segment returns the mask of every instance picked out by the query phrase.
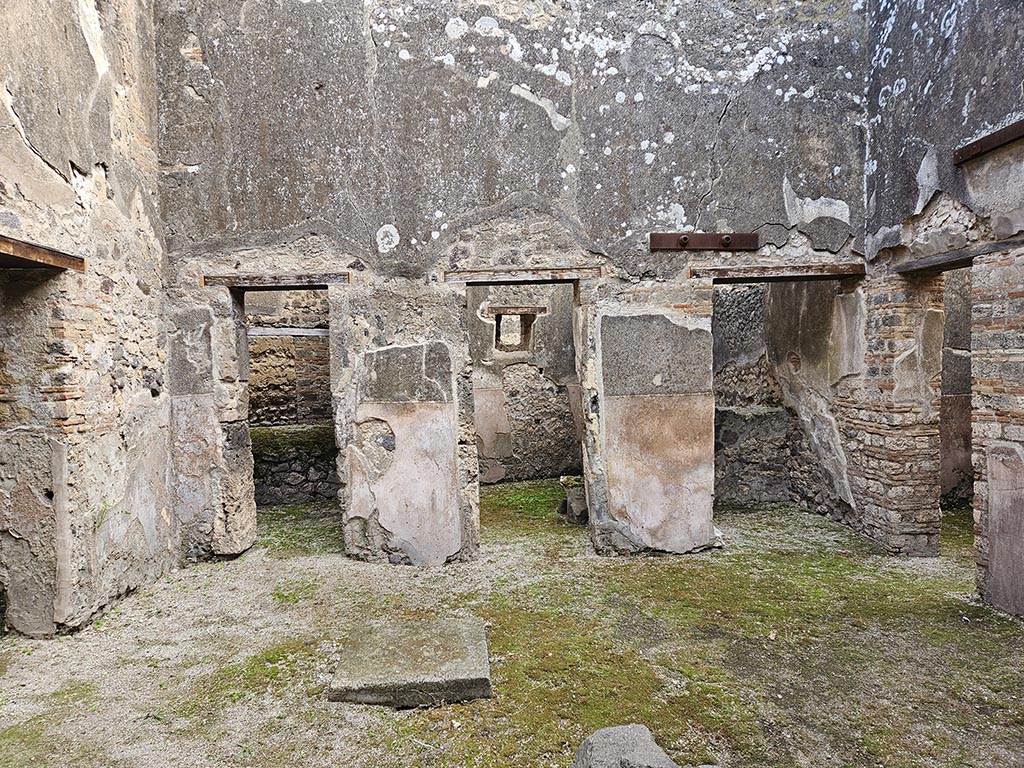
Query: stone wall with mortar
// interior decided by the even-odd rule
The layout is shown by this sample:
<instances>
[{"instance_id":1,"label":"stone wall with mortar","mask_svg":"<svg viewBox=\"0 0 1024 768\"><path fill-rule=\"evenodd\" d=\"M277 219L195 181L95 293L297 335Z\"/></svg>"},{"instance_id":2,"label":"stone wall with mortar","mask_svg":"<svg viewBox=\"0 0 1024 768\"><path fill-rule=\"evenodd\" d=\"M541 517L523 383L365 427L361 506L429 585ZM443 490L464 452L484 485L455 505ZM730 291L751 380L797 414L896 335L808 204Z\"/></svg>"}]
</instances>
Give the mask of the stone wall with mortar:
<instances>
[{"instance_id":1,"label":"stone wall with mortar","mask_svg":"<svg viewBox=\"0 0 1024 768\"><path fill-rule=\"evenodd\" d=\"M29 635L45 635L80 627L112 600L154 579L180 562L178 521L168 491L170 400L167 393L162 230L157 202L157 95L152 7L146 0L6 2L0 28L0 234L40 243L88 259L86 273L0 269L0 584L7 593L7 623Z\"/></svg>"},{"instance_id":2,"label":"stone wall with mortar","mask_svg":"<svg viewBox=\"0 0 1024 768\"><path fill-rule=\"evenodd\" d=\"M770 363L782 387L784 399L798 413L813 450L830 480L822 509L879 542L894 554L927 555L937 553L939 526L939 405L943 322L941 277L912 283L886 269L871 270L865 279L839 282L800 282L775 284L769 288L766 319Z\"/></svg>"},{"instance_id":3,"label":"stone wall with mortar","mask_svg":"<svg viewBox=\"0 0 1024 768\"><path fill-rule=\"evenodd\" d=\"M795 263L849 259L863 204L861 119L866 29L858 2L729 3L726 14L698 4L651 5L616 0L588 6L538 2L393 4L354 2L239 4L215 0L160 0L156 6L160 34L162 191L174 292L183 319L212 305L209 346L200 338L206 389L190 388L191 424L221 425L210 456L221 475L188 495L197 519L224 518L249 531L248 502L236 493L248 468L217 452L239 421L248 372L241 367L226 290L196 288L202 273L352 271L352 285L331 290L332 386L351 554L374 559L430 563L471 555L476 543L476 464L466 289L443 281L446 271L462 268L598 266L605 270L603 281L582 288L576 320L576 355L583 393L584 455L596 543L603 551L694 548L711 539L713 412L710 376L710 284L685 281L687 265L708 255L649 254L647 232L684 227L759 231L765 244L759 253L734 256L735 262ZM628 364L613 329L631 321L651 329L650 382L610 395L622 375L601 362L605 327L616 366ZM674 438L626 445L619 432L643 399L659 398L663 416L678 427ZM418 466L427 449L455 455L430 471L441 486L386 485L387 473ZM709 365L708 374L675 386L664 353L692 355ZM680 527L665 526L681 472L693 480ZM377 391L374 380L396 367L419 385L399 392ZM417 510L401 531L381 522L403 503ZM444 446L404 445L433 425ZM428 490L458 513L453 517L427 502ZM416 530L434 531L415 552ZM701 419L681 417L699 401ZM664 480L667 493L640 493Z\"/></svg>"},{"instance_id":4,"label":"stone wall with mortar","mask_svg":"<svg viewBox=\"0 0 1024 768\"><path fill-rule=\"evenodd\" d=\"M255 505L248 419L249 357L242 292L201 284L203 274L352 272L352 284L329 290L332 400L350 554L427 565L471 556L477 545L477 466L467 289L444 278L453 269L601 266L604 276L577 284L574 338L593 538L601 552L684 551L710 543L713 489L712 290L708 280L686 280L689 265L847 262L867 256L868 274L860 283L772 286L767 305L769 365L829 477L828 495L845 518L895 552L931 554L937 545L943 280L907 280L891 273L898 261L971 243L1012 238L1024 225L1019 145L955 168L950 149L1022 114L1005 101L1024 79L1021 29L1014 0L863 4L859 0L699 3L422 2L159 0L16 2L3 21L2 231L90 257L89 274L2 277L0 372L2 559L11 623L39 635L82 624L97 608L185 557L240 553L255 540ZM649 254L647 232L680 229L759 231L763 247L747 254ZM990 529L1012 494L976 446L989 427L975 426L976 521L983 593L991 594ZM1003 304L975 301L975 326L993 320ZM1012 424L1020 408L1002 398L995 423ZM999 361L1004 382L1015 382L1015 360ZM798 306L806 321L784 337ZM975 293L990 286L975 268ZM160 215L151 195L159 174Z\"/></svg>"},{"instance_id":5,"label":"stone wall with mortar","mask_svg":"<svg viewBox=\"0 0 1024 768\"><path fill-rule=\"evenodd\" d=\"M339 485L337 474L337 449L334 439L333 422L321 424L252 427L251 434L254 463L254 489L256 505L263 506L337 500Z\"/></svg>"},{"instance_id":6,"label":"stone wall with mortar","mask_svg":"<svg viewBox=\"0 0 1024 768\"><path fill-rule=\"evenodd\" d=\"M715 421L715 502L722 505L751 508L773 503L792 503L810 506L818 511L827 511L827 489L829 484L817 455L812 450L795 412L786 406L781 387L769 362L765 328L766 285L715 287L713 316Z\"/></svg>"},{"instance_id":7,"label":"stone wall with mortar","mask_svg":"<svg viewBox=\"0 0 1024 768\"><path fill-rule=\"evenodd\" d=\"M979 589L984 598L996 606L1017 614L1024 614L1024 289L1024 249L1018 246L975 259L972 269L972 311L973 421L975 539Z\"/></svg>"},{"instance_id":8,"label":"stone wall with mortar","mask_svg":"<svg viewBox=\"0 0 1024 768\"><path fill-rule=\"evenodd\" d=\"M954 505L969 502L973 493L971 375L971 308L972 304L970 268L964 268L945 273L943 302L945 323L942 365L942 396L940 417L941 461L941 488L945 505Z\"/></svg>"},{"instance_id":9,"label":"stone wall with mortar","mask_svg":"<svg viewBox=\"0 0 1024 768\"><path fill-rule=\"evenodd\" d=\"M328 329L329 309L327 290L312 291L260 291L246 294L245 303L250 373L249 388L249 420L252 425L298 424L332 420Z\"/></svg>"},{"instance_id":10,"label":"stone wall with mortar","mask_svg":"<svg viewBox=\"0 0 1024 768\"><path fill-rule=\"evenodd\" d=\"M981 3L959 0L933 5L887 1L870 8L868 16L872 45L868 98L866 184L866 256L873 260L896 262L981 244L1017 240L1024 231L1024 143L1019 141L959 166L953 164L954 149L1024 116L1019 94L1024 77L1024 30L1019 23L1020 4L1010 0ZM1021 613L1024 576L1018 569L1022 558L1013 541L1020 542L1020 504L1016 480L1006 481L1021 441L1014 428L1024 410L1017 394L1023 374L1015 360L1021 343L1015 334L1015 298L1021 276L1013 250L976 258L971 271L972 352L973 384L973 453L975 535L980 591L988 601ZM942 378L958 376L948 364ZM964 379L962 354L955 363Z\"/></svg>"},{"instance_id":11,"label":"stone wall with mortar","mask_svg":"<svg viewBox=\"0 0 1024 768\"><path fill-rule=\"evenodd\" d=\"M332 419L329 343L328 336L284 335L254 335L250 332L248 340L250 363L249 401L249 418L252 425L269 425L300 424Z\"/></svg>"},{"instance_id":12,"label":"stone wall with mortar","mask_svg":"<svg viewBox=\"0 0 1024 768\"><path fill-rule=\"evenodd\" d=\"M574 292L571 284L546 285L472 286L467 289L470 352L473 362L473 396L481 482L516 481L582 474L582 415L573 336L574 314ZM515 350L499 343L497 314L507 308L529 309L526 331ZM519 315L505 313L503 322L516 324L516 332L523 332Z\"/></svg>"}]
</instances>

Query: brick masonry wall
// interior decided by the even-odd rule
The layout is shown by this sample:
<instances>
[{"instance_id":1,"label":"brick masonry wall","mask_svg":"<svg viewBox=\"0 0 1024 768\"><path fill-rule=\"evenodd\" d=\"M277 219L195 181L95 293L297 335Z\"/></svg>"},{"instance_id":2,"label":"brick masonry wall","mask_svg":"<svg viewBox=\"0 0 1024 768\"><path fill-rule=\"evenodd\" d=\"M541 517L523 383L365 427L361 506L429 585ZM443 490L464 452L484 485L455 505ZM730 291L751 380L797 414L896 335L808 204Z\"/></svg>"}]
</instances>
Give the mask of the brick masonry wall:
<instances>
[{"instance_id":1,"label":"brick masonry wall","mask_svg":"<svg viewBox=\"0 0 1024 768\"><path fill-rule=\"evenodd\" d=\"M298 424L331 419L330 362L329 341L327 337L313 336L249 336L250 371L249 388L249 407L250 423L255 425Z\"/></svg>"},{"instance_id":2,"label":"brick masonry wall","mask_svg":"<svg viewBox=\"0 0 1024 768\"><path fill-rule=\"evenodd\" d=\"M153 580L180 562L178 519L169 498L169 401L166 384L165 261L157 195L156 94L152 5L140 0L110 0L91 15L25 0L5 2L0 67L0 232L11 237L43 244L87 259L87 272L0 269L0 589L7 590L7 623L25 634L44 635L85 625L93 614L114 599Z\"/></svg>"},{"instance_id":3,"label":"brick masonry wall","mask_svg":"<svg viewBox=\"0 0 1024 768\"><path fill-rule=\"evenodd\" d=\"M896 274L877 274L864 281L866 309L864 374L841 382L833 405L847 451L849 481L858 512L854 525L895 554L933 555L938 553L940 523L939 436L940 383L943 322L943 281L941 276L911 281Z\"/></svg>"},{"instance_id":4,"label":"brick masonry wall","mask_svg":"<svg viewBox=\"0 0 1024 768\"><path fill-rule=\"evenodd\" d=\"M979 591L989 602L1019 613L1024 611L1024 513L1024 378L1024 248L998 252L975 259L972 269L973 454L975 477L974 511L976 555ZM993 479L995 470L1007 475Z\"/></svg>"}]
</instances>

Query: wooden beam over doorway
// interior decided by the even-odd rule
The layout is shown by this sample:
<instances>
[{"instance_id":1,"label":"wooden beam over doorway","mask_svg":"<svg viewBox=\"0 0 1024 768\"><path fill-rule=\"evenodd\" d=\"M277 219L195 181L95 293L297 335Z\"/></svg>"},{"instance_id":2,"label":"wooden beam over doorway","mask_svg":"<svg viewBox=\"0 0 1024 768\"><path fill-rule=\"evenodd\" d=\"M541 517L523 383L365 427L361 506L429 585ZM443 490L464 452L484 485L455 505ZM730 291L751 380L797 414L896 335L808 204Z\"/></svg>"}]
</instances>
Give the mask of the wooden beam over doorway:
<instances>
[{"instance_id":1,"label":"wooden beam over doorway","mask_svg":"<svg viewBox=\"0 0 1024 768\"><path fill-rule=\"evenodd\" d=\"M448 283L487 284L494 285L520 283L567 283L590 278L600 278L603 272L601 267L575 267L573 268L517 268L511 269L457 270L444 273L443 282Z\"/></svg>"},{"instance_id":2,"label":"wooden beam over doorway","mask_svg":"<svg viewBox=\"0 0 1024 768\"><path fill-rule=\"evenodd\" d=\"M86 272L86 260L48 247L0 235L0 268L23 269L54 268L82 272Z\"/></svg>"},{"instance_id":3,"label":"wooden beam over doorway","mask_svg":"<svg viewBox=\"0 0 1024 768\"><path fill-rule=\"evenodd\" d=\"M689 274L692 279L711 279L715 283L725 284L732 283L756 283L823 280L839 280L864 276L866 272L864 264L859 262L846 262L842 263L801 265L753 265L722 267L691 266Z\"/></svg>"},{"instance_id":4,"label":"wooden beam over doorway","mask_svg":"<svg viewBox=\"0 0 1024 768\"><path fill-rule=\"evenodd\" d=\"M200 282L204 287L219 286L241 291L323 290L334 284L350 284L350 272L339 272L337 273L281 274L274 275L252 274L204 275Z\"/></svg>"},{"instance_id":5,"label":"wooden beam over doorway","mask_svg":"<svg viewBox=\"0 0 1024 768\"><path fill-rule=\"evenodd\" d=\"M1024 247L1024 238L1017 239L983 243L956 250L908 261L896 267L895 271L900 274L911 276L919 275L924 276L972 266L974 258L996 252Z\"/></svg>"},{"instance_id":6,"label":"wooden beam over doorway","mask_svg":"<svg viewBox=\"0 0 1024 768\"><path fill-rule=\"evenodd\" d=\"M1024 120L1020 120L984 136L957 149L954 153L954 165L961 165L994 150L1018 140L1024 139Z\"/></svg>"}]
</instances>

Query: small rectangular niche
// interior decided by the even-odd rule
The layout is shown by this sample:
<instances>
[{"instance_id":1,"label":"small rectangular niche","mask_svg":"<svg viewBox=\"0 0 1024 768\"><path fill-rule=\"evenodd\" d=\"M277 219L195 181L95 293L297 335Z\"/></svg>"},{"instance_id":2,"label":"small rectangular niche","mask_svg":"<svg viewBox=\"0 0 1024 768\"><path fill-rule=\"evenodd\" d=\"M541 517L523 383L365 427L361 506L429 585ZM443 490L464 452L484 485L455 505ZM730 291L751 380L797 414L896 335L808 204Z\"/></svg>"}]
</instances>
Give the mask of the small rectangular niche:
<instances>
[{"instance_id":1,"label":"small rectangular niche","mask_svg":"<svg viewBox=\"0 0 1024 768\"><path fill-rule=\"evenodd\" d=\"M532 341L532 330L536 318L547 313L547 307L507 307L493 306L486 309L486 314L495 318L495 332L494 345L497 350L508 352L527 351L531 349Z\"/></svg>"}]
</instances>

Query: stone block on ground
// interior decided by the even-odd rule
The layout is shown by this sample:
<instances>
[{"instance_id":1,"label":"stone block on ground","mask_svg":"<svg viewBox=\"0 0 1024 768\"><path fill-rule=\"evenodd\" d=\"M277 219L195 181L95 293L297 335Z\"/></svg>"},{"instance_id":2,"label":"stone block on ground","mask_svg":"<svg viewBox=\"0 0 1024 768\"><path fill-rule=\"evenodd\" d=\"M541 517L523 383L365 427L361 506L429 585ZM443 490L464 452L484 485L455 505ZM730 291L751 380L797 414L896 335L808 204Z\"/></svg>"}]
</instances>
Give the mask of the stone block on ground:
<instances>
[{"instance_id":1,"label":"stone block on ground","mask_svg":"<svg viewBox=\"0 0 1024 768\"><path fill-rule=\"evenodd\" d=\"M480 619L450 618L446 619L373 623L352 632L341 649L341 661L327 692L330 701L385 705L397 708L424 707L463 702L491 696L489 661L484 623Z\"/></svg>"},{"instance_id":2,"label":"stone block on ground","mask_svg":"<svg viewBox=\"0 0 1024 768\"><path fill-rule=\"evenodd\" d=\"M680 768L662 749L658 747L650 730L642 725L634 724L601 729L586 739L580 747L571 768Z\"/></svg>"},{"instance_id":3,"label":"stone block on ground","mask_svg":"<svg viewBox=\"0 0 1024 768\"><path fill-rule=\"evenodd\" d=\"M566 517L568 522L576 524L585 525L588 520L588 509L585 488L583 484L583 478L578 476L561 476L560 482L566 494L566 498L560 506L559 512Z\"/></svg>"}]
</instances>

